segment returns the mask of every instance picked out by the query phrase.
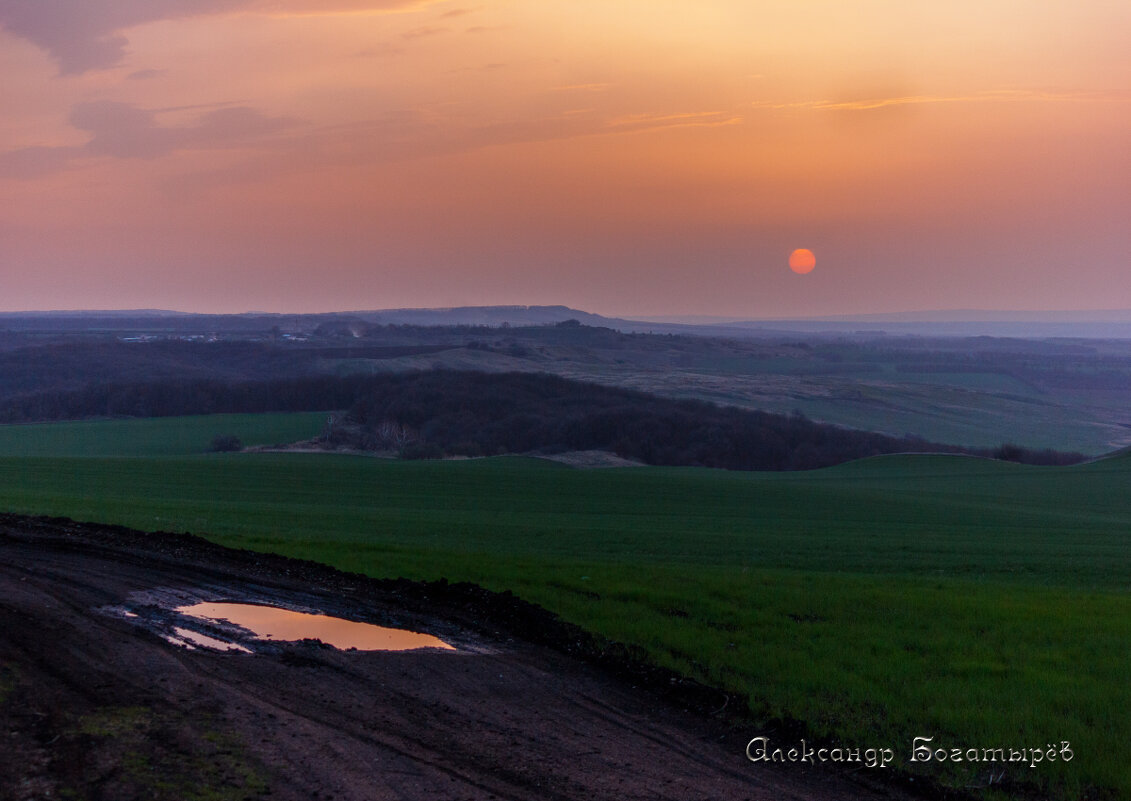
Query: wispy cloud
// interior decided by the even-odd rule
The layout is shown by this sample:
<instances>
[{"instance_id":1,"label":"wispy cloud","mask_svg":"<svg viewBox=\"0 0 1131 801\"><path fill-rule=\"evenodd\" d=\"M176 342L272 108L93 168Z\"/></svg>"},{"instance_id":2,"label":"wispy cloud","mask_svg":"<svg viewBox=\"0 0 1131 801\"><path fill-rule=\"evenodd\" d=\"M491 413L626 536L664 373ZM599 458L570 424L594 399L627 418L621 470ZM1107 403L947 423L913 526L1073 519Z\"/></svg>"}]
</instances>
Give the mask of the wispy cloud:
<instances>
[{"instance_id":1,"label":"wispy cloud","mask_svg":"<svg viewBox=\"0 0 1131 801\"><path fill-rule=\"evenodd\" d=\"M147 109L120 102L99 101L75 105L70 116L71 125L90 136L84 144L70 147L32 147L0 154L0 177L29 179L67 169L95 158L130 159L158 159L180 151L243 148L262 165L270 164L277 175L318 165L370 164L422 158L518 144L643 133L681 127L711 128L739 124L743 118L727 111L705 111L666 113L641 113L612 117L581 106L553 115L476 123L454 117L441 109L404 109L368 123L337 126L297 133L295 120L267 116L247 106L233 105ZM162 125L162 113L202 111L184 125ZM201 184L221 183L238 176L227 167ZM264 174L262 169L247 174L252 177Z\"/></svg>"},{"instance_id":2,"label":"wispy cloud","mask_svg":"<svg viewBox=\"0 0 1131 801\"><path fill-rule=\"evenodd\" d=\"M582 84L573 84L554 87L551 91L558 92L601 92L606 91L611 88L614 84L606 83L586 83Z\"/></svg>"},{"instance_id":3,"label":"wispy cloud","mask_svg":"<svg viewBox=\"0 0 1131 801\"><path fill-rule=\"evenodd\" d=\"M693 112L691 113L665 114L636 114L623 116L609 121L607 125L611 130L636 131L675 127L717 127L742 123L742 117L725 112Z\"/></svg>"},{"instance_id":4,"label":"wispy cloud","mask_svg":"<svg viewBox=\"0 0 1131 801\"><path fill-rule=\"evenodd\" d=\"M468 73L499 72L506 70L513 65L506 62L491 62L473 66L460 67L455 69L447 70L448 74Z\"/></svg>"},{"instance_id":5,"label":"wispy cloud","mask_svg":"<svg viewBox=\"0 0 1131 801\"><path fill-rule=\"evenodd\" d=\"M477 10L476 8L456 8L444 12L439 15L442 18L453 18L470 14Z\"/></svg>"},{"instance_id":6,"label":"wispy cloud","mask_svg":"<svg viewBox=\"0 0 1131 801\"><path fill-rule=\"evenodd\" d=\"M0 26L13 35L26 39L46 51L57 62L61 75L77 74L93 69L102 69L115 66L124 58L128 41L122 32L137 25L163 19L172 19L231 10L246 5L249 0L167 0L158 3L147 0L82 0L81 4L66 0L0 0Z\"/></svg>"},{"instance_id":7,"label":"wispy cloud","mask_svg":"<svg viewBox=\"0 0 1131 801\"><path fill-rule=\"evenodd\" d=\"M639 114L610 119L589 108L572 109L553 115L481 123L462 122L434 106L391 112L382 118L363 123L329 127L310 132L291 144L303 153L302 159L294 159L279 151L279 170L293 169L294 164L329 166L362 165L428 158L521 144L637 134L679 127L717 127L738 124L742 118L725 112L701 112L666 114Z\"/></svg>"},{"instance_id":8,"label":"wispy cloud","mask_svg":"<svg viewBox=\"0 0 1131 801\"><path fill-rule=\"evenodd\" d=\"M446 0L248 0L247 11L254 13L261 13L279 17L348 16L367 16L418 11Z\"/></svg>"},{"instance_id":9,"label":"wispy cloud","mask_svg":"<svg viewBox=\"0 0 1131 801\"><path fill-rule=\"evenodd\" d=\"M450 31L450 28L443 26L422 26L409 30L401 35L402 39L410 41L439 35Z\"/></svg>"},{"instance_id":10,"label":"wispy cloud","mask_svg":"<svg viewBox=\"0 0 1131 801\"><path fill-rule=\"evenodd\" d=\"M107 157L121 159L154 159L182 150L221 149L243 146L293 126L296 122L287 118L269 117L247 106L221 107L202 115L189 125L165 126L158 123L158 112L114 101L93 101L73 106L69 120L75 128L91 135L84 145L51 147L39 146L19 149L0 154L0 175L11 178L31 178L65 169L78 160L93 157Z\"/></svg>"},{"instance_id":11,"label":"wispy cloud","mask_svg":"<svg viewBox=\"0 0 1131 801\"><path fill-rule=\"evenodd\" d=\"M437 0L0 0L0 27L11 34L25 39L46 51L57 64L61 75L76 75L92 70L107 69L120 65L127 52L128 40L124 32L139 25L165 20L240 12L275 14L385 13L421 8Z\"/></svg>"},{"instance_id":12,"label":"wispy cloud","mask_svg":"<svg viewBox=\"0 0 1131 801\"><path fill-rule=\"evenodd\" d=\"M754 108L775 110L868 111L907 106L938 104L975 103L1060 102L1100 102L1127 101L1127 97L1088 93L1072 93L1017 89L1004 89L986 91L962 95L913 95L845 100L811 100L782 103L758 102L751 104Z\"/></svg>"}]
</instances>

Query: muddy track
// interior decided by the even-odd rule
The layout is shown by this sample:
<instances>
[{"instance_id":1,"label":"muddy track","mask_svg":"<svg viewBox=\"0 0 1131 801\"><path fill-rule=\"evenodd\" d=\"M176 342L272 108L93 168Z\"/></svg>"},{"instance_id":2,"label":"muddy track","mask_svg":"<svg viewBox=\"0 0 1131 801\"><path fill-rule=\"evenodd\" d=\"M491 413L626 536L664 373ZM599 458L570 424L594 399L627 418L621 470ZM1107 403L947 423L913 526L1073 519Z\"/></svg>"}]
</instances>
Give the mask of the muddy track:
<instances>
[{"instance_id":1,"label":"muddy track","mask_svg":"<svg viewBox=\"0 0 1131 801\"><path fill-rule=\"evenodd\" d=\"M129 799L586 799L830 799L904 797L893 787L864 786L852 777L817 768L754 765L743 757L749 730L732 729L705 713L729 703L724 695L645 664L627 649L611 648L535 606L472 586L373 580L282 557L225 549L189 535L145 534L120 528L0 514L0 798L25 800L58 798ZM343 652L314 641L287 643L246 640L252 654L181 648L164 638L181 621L170 608L185 599L250 601L311 610L433 634L456 646L456 651Z\"/></svg>"}]
</instances>

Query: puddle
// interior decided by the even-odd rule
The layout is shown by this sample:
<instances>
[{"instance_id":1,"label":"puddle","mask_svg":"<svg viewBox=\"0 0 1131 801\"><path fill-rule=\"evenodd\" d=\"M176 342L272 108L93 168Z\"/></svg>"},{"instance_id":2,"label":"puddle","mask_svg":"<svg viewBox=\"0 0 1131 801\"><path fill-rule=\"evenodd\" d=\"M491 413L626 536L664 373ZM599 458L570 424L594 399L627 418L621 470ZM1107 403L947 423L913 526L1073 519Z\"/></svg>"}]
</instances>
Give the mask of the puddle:
<instances>
[{"instance_id":1,"label":"puddle","mask_svg":"<svg viewBox=\"0 0 1131 801\"><path fill-rule=\"evenodd\" d=\"M225 621L250 631L259 639L290 641L315 639L339 649L398 651L425 648L456 649L435 636L399 629L394 629L318 614L308 614L270 606L222 602L203 602L175 608L178 613L213 621ZM187 640L197 642L186 634L213 642L209 643L196 642L206 647L234 650L231 644L181 629L176 632ZM234 647L246 651L241 645Z\"/></svg>"}]
</instances>

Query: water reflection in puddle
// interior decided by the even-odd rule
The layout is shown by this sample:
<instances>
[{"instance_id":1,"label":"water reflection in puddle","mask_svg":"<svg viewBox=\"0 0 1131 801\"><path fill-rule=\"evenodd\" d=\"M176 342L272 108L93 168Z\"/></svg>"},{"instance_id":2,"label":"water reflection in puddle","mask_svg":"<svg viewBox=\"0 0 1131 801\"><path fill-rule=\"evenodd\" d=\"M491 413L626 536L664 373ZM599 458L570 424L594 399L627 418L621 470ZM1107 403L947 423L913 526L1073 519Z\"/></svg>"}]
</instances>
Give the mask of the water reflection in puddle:
<instances>
[{"instance_id":1,"label":"water reflection in puddle","mask_svg":"<svg viewBox=\"0 0 1131 801\"><path fill-rule=\"evenodd\" d=\"M438 638L431 635L404 630L387 628L325 615L302 613L269 606L221 602L204 602L188 606L177 607L176 611L186 615L216 621L225 621L253 632L258 639L293 641L305 639L315 639L339 649L399 651L423 648L455 649Z\"/></svg>"}]
</instances>

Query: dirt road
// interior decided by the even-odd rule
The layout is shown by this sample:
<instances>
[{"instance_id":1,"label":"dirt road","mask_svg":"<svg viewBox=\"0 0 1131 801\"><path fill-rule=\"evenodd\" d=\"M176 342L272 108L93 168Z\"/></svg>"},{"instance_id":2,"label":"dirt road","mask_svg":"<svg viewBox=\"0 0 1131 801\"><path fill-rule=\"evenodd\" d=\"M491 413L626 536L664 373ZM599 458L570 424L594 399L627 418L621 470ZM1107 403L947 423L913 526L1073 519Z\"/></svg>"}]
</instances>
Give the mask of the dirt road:
<instances>
[{"instance_id":1,"label":"dirt road","mask_svg":"<svg viewBox=\"0 0 1131 801\"><path fill-rule=\"evenodd\" d=\"M373 581L309 563L224 549L185 535L148 535L117 528L0 516L0 785L0 798L25 799L420 799L832 799L890 797L824 771L756 765L745 759L743 733L727 734L718 723L581 659L565 655L573 631L534 607L474 588ZM183 621L171 607L191 599L271 603L435 634L457 649L392 652L339 651L315 642L282 643L245 639L253 654L184 648L165 639ZM656 684L655 673L634 683Z\"/></svg>"}]
</instances>

